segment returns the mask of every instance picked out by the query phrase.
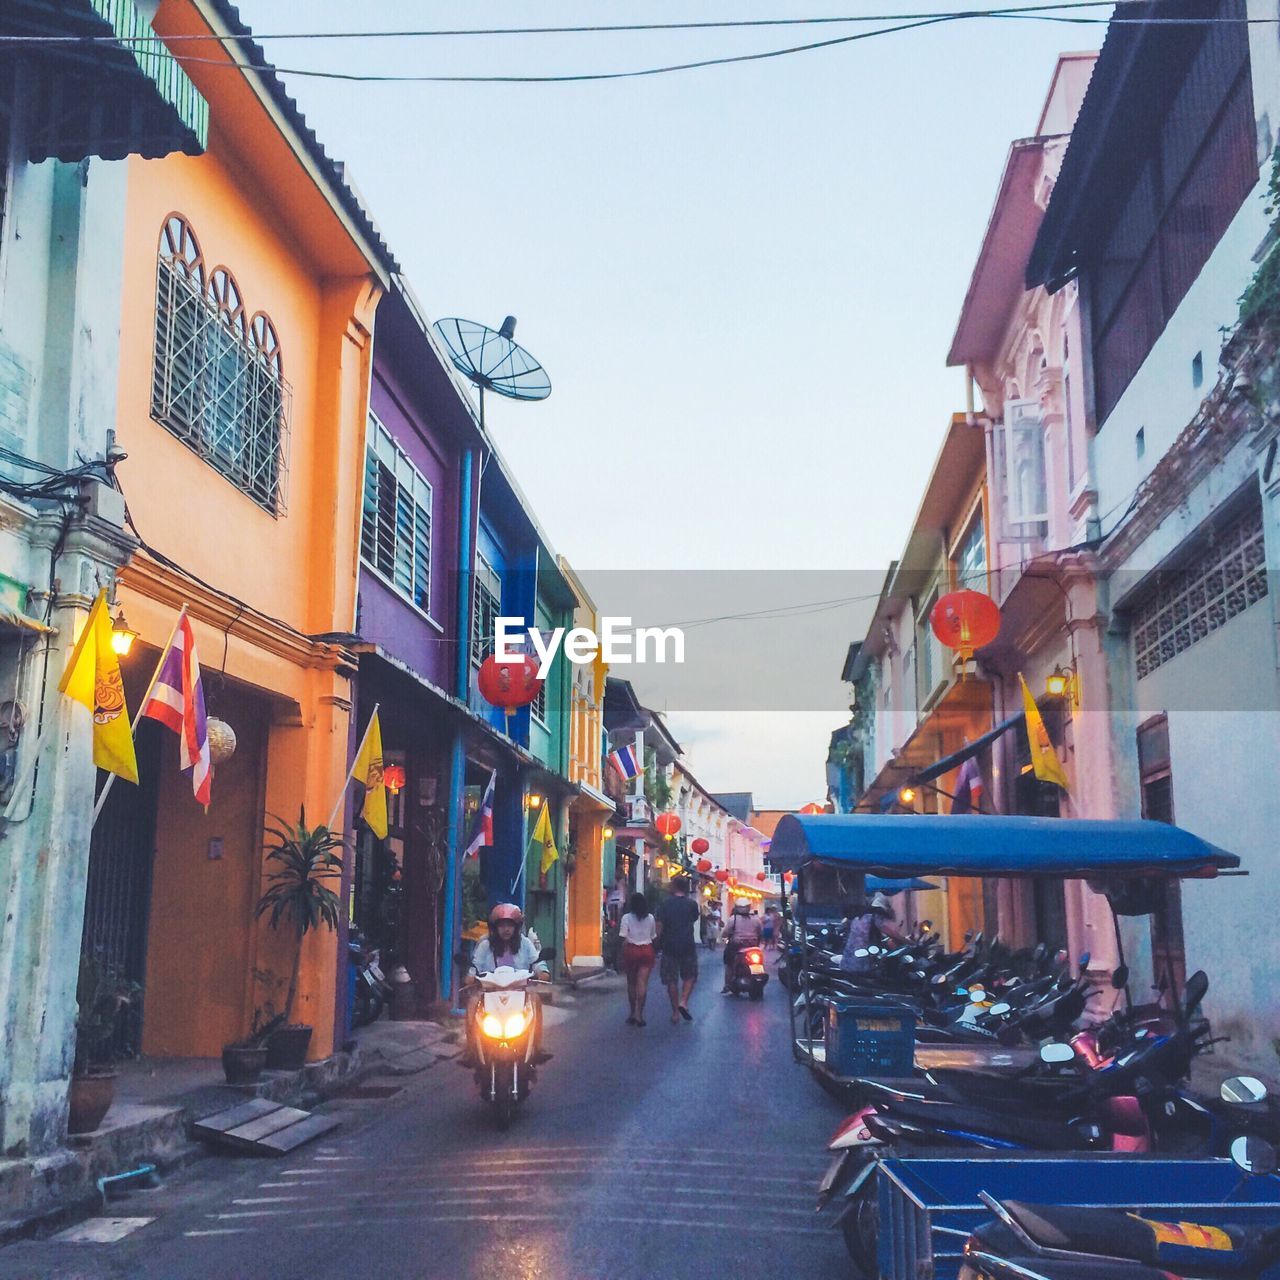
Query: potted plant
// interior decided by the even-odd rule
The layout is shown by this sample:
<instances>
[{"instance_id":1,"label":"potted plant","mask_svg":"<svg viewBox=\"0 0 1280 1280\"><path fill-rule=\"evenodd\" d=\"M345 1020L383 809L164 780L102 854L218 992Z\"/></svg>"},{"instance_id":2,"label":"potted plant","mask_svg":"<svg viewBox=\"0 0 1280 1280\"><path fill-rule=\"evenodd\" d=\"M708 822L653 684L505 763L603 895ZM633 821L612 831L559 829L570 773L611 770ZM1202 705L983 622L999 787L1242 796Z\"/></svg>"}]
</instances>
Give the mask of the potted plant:
<instances>
[{"instance_id":1,"label":"potted plant","mask_svg":"<svg viewBox=\"0 0 1280 1280\"><path fill-rule=\"evenodd\" d=\"M341 900L327 882L341 876L343 863L338 851L343 847L342 837L324 825L308 828L303 810L296 825L283 823L268 829L273 841L266 847L270 884L257 905L256 916L268 915L273 930L283 925L294 933L290 976L282 1012L268 1020L259 1037L267 1046L267 1067L293 1071L302 1067L313 1030L309 1025L290 1022L297 992L303 940L308 932L323 925L336 931L340 918Z\"/></svg>"},{"instance_id":2,"label":"potted plant","mask_svg":"<svg viewBox=\"0 0 1280 1280\"><path fill-rule=\"evenodd\" d=\"M141 993L140 985L121 976L117 967L103 962L94 954L84 953L81 958L77 987L78 1016L74 1067L69 1093L68 1133L73 1134L91 1133L98 1128L113 1102L116 1073L111 1067L121 1056L114 1043L118 1020L123 1009L134 1002Z\"/></svg>"},{"instance_id":3,"label":"potted plant","mask_svg":"<svg viewBox=\"0 0 1280 1280\"><path fill-rule=\"evenodd\" d=\"M258 1080L267 1062L268 1050L264 1041L270 1030L272 1019L261 1007L254 1010L250 1033L244 1038L223 1047L221 1058L227 1084L235 1085L253 1084Z\"/></svg>"}]
</instances>

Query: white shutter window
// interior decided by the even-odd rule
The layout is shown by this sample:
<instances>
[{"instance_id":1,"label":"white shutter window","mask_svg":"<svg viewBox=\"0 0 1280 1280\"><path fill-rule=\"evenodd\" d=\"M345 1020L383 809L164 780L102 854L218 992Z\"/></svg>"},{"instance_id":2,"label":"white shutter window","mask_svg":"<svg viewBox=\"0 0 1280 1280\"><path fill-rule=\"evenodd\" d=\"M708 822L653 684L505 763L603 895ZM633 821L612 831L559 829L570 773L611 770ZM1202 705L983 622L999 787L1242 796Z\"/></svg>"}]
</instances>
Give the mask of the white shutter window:
<instances>
[{"instance_id":1,"label":"white shutter window","mask_svg":"<svg viewBox=\"0 0 1280 1280\"><path fill-rule=\"evenodd\" d=\"M1006 511L1009 524L1016 527L1045 522L1048 518L1048 507L1043 426L1039 402L1035 400L1006 401L1003 426L1006 473Z\"/></svg>"}]
</instances>

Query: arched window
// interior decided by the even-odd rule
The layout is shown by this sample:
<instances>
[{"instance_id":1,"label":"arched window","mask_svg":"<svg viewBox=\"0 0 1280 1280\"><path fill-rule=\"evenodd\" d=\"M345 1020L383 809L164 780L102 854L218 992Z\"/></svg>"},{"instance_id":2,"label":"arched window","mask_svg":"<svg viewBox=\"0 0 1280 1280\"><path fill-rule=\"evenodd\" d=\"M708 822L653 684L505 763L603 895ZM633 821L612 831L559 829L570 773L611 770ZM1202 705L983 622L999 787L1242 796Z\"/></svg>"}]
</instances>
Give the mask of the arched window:
<instances>
[{"instance_id":1,"label":"arched window","mask_svg":"<svg viewBox=\"0 0 1280 1280\"><path fill-rule=\"evenodd\" d=\"M152 393L152 416L274 516L283 513L287 454L289 390L282 373L278 336L269 318L261 310L248 319L243 295L232 273L222 265L208 272L195 234L182 215L172 214L163 222L157 266L156 330Z\"/></svg>"}]
</instances>

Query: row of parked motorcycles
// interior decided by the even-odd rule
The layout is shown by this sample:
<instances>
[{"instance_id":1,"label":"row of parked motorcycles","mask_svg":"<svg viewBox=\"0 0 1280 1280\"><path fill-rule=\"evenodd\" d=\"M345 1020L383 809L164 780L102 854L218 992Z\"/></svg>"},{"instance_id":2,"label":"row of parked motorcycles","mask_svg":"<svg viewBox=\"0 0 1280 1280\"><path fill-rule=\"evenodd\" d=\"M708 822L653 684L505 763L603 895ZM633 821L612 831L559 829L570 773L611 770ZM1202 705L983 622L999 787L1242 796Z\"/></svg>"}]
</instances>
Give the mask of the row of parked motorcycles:
<instances>
[{"instance_id":1,"label":"row of parked motorcycles","mask_svg":"<svg viewBox=\"0 0 1280 1280\"><path fill-rule=\"evenodd\" d=\"M1018 951L972 936L958 953L946 953L925 923L904 946L860 949L863 972L849 973L839 967L844 935L837 924L810 930L804 973L789 971L795 1023L811 1045L820 1042L831 1004L905 1007L916 1016L916 1061L929 1060L928 1045L959 1050L934 1056L960 1065L914 1067L908 1075L842 1079L840 1090L853 1107L828 1144L832 1159L818 1191L818 1207L840 1227L851 1256L864 1275L876 1277L878 1228L877 1160L886 1155L1111 1151L1231 1157L1247 1177L1275 1174L1280 1111L1260 1080L1235 1076L1209 1097L1188 1087L1192 1062L1216 1042L1201 1010L1209 979L1197 971L1174 999L1102 1013L1106 986L1090 980L1087 954L1075 963L1044 946ZM1105 1209L1075 1209L988 1200L993 1217L968 1242L962 1280L1082 1280L1105 1276L1153 1280L1227 1275L1255 1277L1280 1260L1280 1230L1164 1224ZM1110 976L1112 989L1127 987L1123 967Z\"/></svg>"}]
</instances>

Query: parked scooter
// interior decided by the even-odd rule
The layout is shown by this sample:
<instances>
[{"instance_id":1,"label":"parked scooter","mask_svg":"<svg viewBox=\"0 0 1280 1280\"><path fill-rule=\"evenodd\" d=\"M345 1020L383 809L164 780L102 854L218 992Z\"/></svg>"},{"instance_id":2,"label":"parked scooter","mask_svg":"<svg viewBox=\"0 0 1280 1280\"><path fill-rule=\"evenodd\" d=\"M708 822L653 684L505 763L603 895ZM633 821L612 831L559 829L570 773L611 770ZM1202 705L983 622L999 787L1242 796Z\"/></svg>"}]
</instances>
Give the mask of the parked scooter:
<instances>
[{"instance_id":1,"label":"parked scooter","mask_svg":"<svg viewBox=\"0 0 1280 1280\"><path fill-rule=\"evenodd\" d=\"M758 946L738 947L725 980L728 991L736 995L746 994L751 1000L761 1000L769 978L765 967L763 949Z\"/></svg>"},{"instance_id":2,"label":"parked scooter","mask_svg":"<svg viewBox=\"0 0 1280 1280\"><path fill-rule=\"evenodd\" d=\"M356 970L352 1022L353 1027L364 1026L376 1021L390 1002L393 994L393 988L380 967L381 955L377 948L368 947L362 937L353 930L348 939L348 962Z\"/></svg>"},{"instance_id":3,"label":"parked scooter","mask_svg":"<svg viewBox=\"0 0 1280 1280\"><path fill-rule=\"evenodd\" d=\"M978 1227L966 1244L959 1280L1146 1280L1206 1280L1229 1276L1255 1280L1280 1259L1280 1227L1222 1226L1152 1220L1117 1209L1067 1208L995 1199L981 1191L980 1197L996 1218ZM1229 1149L1233 1161L1247 1177L1272 1176L1277 1170L1276 1149L1262 1138L1246 1135L1236 1138ZM1242 1081L1247 1095L1255 1093L1256 1080L1238 1077L1223 1084L1221 1097L1231 1105Z\"/></svg>"},{"instance_id":4,"label":"parked scooter","mask_svg":"<svg viewBox=\"0 0 1280 1280\"><path fill-rule=\"evenodd\" d=\"M510 1125L516 1106L526 1097L536 1076L535 1037L537 1014L536 1000L528 990L533 975L529 970L504 968L475 977L481 991L472 1015L475 1021L472 1038L477 1057L474 1073L482 1098L493 1106L499 1127L505 1129Z\"/></svg>"}]
</instances>

